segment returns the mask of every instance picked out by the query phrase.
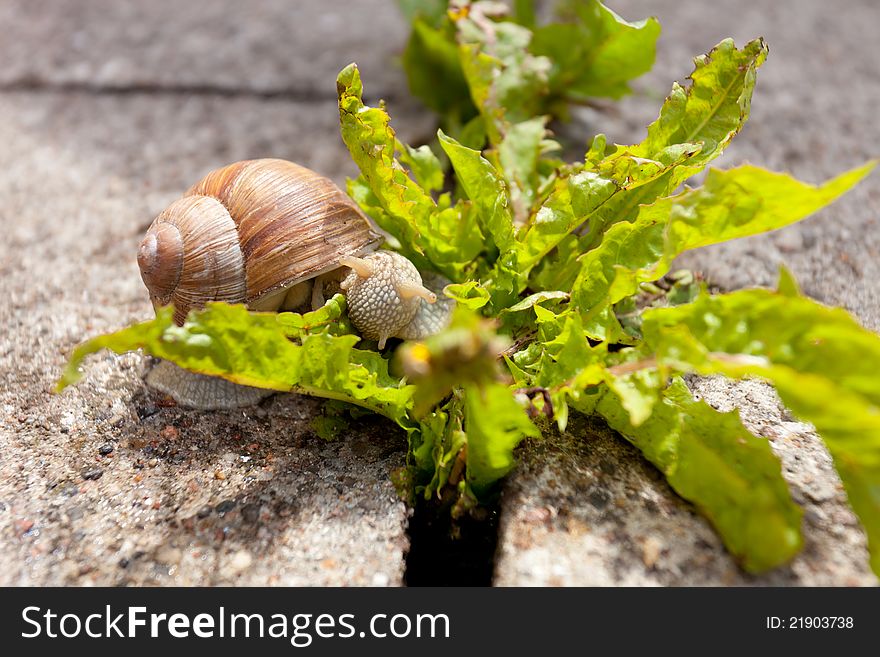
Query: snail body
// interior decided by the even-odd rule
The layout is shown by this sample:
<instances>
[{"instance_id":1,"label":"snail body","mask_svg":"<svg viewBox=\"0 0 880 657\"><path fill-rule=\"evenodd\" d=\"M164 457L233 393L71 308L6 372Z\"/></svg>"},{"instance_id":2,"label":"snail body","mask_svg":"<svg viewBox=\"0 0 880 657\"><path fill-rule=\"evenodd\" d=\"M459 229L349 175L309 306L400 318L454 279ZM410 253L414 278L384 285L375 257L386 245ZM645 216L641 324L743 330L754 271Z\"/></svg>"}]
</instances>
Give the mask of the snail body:
<instances>
[{"instance_id":1,"label":"snail body","mask_svg":"<svg viewBox=\"0 0 880 657\"><path fill-rule=\"evenodd\" d=\"M431 273L432 290L425 286L420 272L399 253L379 249L382 240L360 208L330 180L302 166L280 159L258 159L234 163L209 173L155 218L138 249L138 264L154 308L174 304L174 321L182 325L189 311L213 300L244 304L254 310L266 311L314 309L323 305L326 288L341 289L347 296L350 320L366 339L376 340L381 350L389 338L417 339L434 333L448 321L452 303L444 298L432 308L445 281ZM195 400L177 398L173 391L193 388L180 382L150 382L185 405L204 406ZM210 405L216 408L216 384Z\"/></svg>"}]
</instances>

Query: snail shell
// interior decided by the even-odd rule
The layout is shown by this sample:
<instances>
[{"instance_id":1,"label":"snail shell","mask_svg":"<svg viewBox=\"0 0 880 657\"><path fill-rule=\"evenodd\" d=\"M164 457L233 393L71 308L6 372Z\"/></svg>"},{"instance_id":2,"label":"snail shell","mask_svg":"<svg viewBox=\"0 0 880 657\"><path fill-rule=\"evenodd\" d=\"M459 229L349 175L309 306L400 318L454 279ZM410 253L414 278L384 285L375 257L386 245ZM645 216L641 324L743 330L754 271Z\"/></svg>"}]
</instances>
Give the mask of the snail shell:
<instances>
[{"instance_id":1,"label":"snail shell","mask_svg":"<svg viewBox=\"0 0 880 657\"><path fill-rule=\"evenodd\" d=\"M255 309L271 309L273 299L280 305L285 291L300 283L339 268L341 258L362 256L377 249L382 240L357 205L330 180L306 168L277 158L241 161L210 172L156 218L139 246L138 265L154 306L175 305L175 322L182 324L189 310L213 301L244 303Z\"/></svg>"}]
</instances>

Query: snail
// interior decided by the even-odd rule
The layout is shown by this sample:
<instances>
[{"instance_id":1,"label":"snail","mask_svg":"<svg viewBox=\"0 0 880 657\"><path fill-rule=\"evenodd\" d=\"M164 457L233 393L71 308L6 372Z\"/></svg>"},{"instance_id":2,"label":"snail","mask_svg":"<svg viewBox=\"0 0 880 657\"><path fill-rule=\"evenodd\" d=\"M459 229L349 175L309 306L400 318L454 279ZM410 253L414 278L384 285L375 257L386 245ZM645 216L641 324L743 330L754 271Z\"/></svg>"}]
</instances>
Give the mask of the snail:
<instances>
[{"instance_id":1,"label":"snail","mask_svg":"<svg viewBox=\"0 0 880 657\"><path fill-rule=\"evenodd\" d=\"M182 325L189 311L213 300L246 304L251 310L268 311L315 309L323 305L326 292L341 290L346 294L349 318L364 339L376 340L381 350L389 338L418 339L440 331L448 321L454 301L436 295L448 281L433 273L422 273L400 253L379 248L383 240L358 206L329 179L294 163L276 158L240 161L210 172L156 217L139 246L137 261L154 308L174 304L174 322ZM163 361L148 374L147 382L183 405L198 407L235 407L250 404L271 393L192 373Z\"/></svg>"}]
</instances>

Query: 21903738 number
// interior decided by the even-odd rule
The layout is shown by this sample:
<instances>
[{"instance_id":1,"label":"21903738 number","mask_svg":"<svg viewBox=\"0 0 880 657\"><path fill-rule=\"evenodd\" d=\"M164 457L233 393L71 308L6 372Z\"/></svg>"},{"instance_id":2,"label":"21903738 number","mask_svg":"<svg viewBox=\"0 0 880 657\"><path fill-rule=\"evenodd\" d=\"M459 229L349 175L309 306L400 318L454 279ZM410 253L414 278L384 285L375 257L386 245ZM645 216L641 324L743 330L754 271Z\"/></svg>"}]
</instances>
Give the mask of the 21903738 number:
<instances>
[{"instance_id":1,"label":"21903738 number","mask_svg":"<svg viewBox=\"0 0 880 657\"><path fill-rule=\"evenodd\" d=\"M850 616L792 616L787 619L775 616L768 616L766 619L766 625L767 629L852 629L854 626L854 618Z\"/></svg>"},{"instance_id":2,"label":"21903738 number","mask_svg":"<svg viewBox=\"0 0 880 657\"><path fill-rule=\"evenodd\" d=\"M810 616L800 617L794 616L789 618L789 629L848 629L854 627L854 620L852 617L816 616L812 617Z\"/></svg>"}]
</instances>

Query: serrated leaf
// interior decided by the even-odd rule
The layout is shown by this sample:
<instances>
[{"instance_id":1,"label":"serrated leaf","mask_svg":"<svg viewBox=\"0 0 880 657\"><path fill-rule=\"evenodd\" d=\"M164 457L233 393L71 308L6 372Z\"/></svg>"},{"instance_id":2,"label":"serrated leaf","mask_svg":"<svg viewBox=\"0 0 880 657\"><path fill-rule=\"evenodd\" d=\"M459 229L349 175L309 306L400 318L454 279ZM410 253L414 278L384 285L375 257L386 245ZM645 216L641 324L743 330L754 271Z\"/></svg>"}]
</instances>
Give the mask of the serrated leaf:
<instances>
[{"instance_id":1,"label":"serrated leaf","mask_svg":"<svg viewBox=\"0 0 880 657\"><path fill-rule=\"evenodd\" d=\"M364 106L362 99L363 88L357 67L353 63L340 72L337 82L342 137L382 212L370 214L380 226L399 240L401 252L421 268L437 270L455 281L467 278L466 273L475 268L475 259L483 248L483 239L470 208L464 205L452 207L439 205L418 183L411 179L395 155L398 143L387 113L383 109Z\"/></svg>"},{"instance_id":2,"label":"serrated leaf","mask_svg":"<svg viewBox=\"0 0 880 657\"><path fill-rule=\"evenodd\" d=\"M514 15L500 2L456 2L447 13L440 10L449 3L433 0L424 6L406 0L400 4L413 28L402 59L412 93L441 115L441 126L467 146L482 147L484 142L466 139L461 129L479 111L491 144L499 144L509 126L545 114L566 118L568 102L582 103L590 96L619 97L629 92L628 82L649 70L654 61L655 45L660 29L655 18L629 23L596 0L564 7L562 21L536 28L534 4L529 0L514 3Z\"/></svg>"},{"instance_id":3,"label":"serrated leaf","mask_svg":"<svg viewBox=\"0 0 880 657\"><path fill-rule=\"evenodd\" d=\"M674 170L695 155L700 149L690 143L668 148L658 155L659 160L647 160L636 157L620 147L612 154L588 165L586 170L560 175L549 198L538 211L523 238L519 261L522 272L529 273L532 268L537 268L531 279L532 286L556 289L570 289L578 273L577 257L591 249L609 224L615 223L620 217L619 213L626 204L652 203L656 198L656 183L660 183L664 189ZM579 235L572 232L584 225L589 228L585 233L581 228Z\"/></svg>"},{"instance_id":4,"label":"serrated leaf","mask_svg":"<svg viewBox=\"0 0 880 657\"><path fill-rule=\"evenodd\" d=\"M405 428L413 426L407 415L415 387L403 385L388 373L387 363L379 353L353 349L360 337L353 335L333 336L326 332L301 334L299 344L287 339L292 327L289 319L280 322L276 313L250 313L242 306L210 302L204 310L191 312L182 327L174 324L170 308L160 309L155 319L88 340L75 349L57 386L58 391L80 379L79 369L87 355L106 349L119 353L141 349L148 354L171 361L188 370L221 377L236 383L273 390L298 392L352 403L389 417Z\"/></svg>"},{"instance_id":5,"label":"serrated leaf","mask_svg":"<svg viewBox=\"0 0 880 657\"><path fill-rule=\"evenodd\" d=\"M765 439L755 437L742 425L736 412L720 413L703 402L695 401L682 381L677 380L663 392L661 400L648 420L637 427L631 424L629 415L615 395L604 394L595 409L618 431L639 448L646 457L663 472L676 492L696 505L717 529L727 547L749 571L758 572L780 565L791 559L802 547L800 528L802 510L793 502L781 472L781 466Z\"/></svg>"},{"instance_id":6,"label":"serrated leaf","mask_svg":"<svg viewBox=\"0 0 880 657\"><path fill-rule=\"evenodd\" d=\"M459 457L468 440L462 428L464 420L463 402L455 396L452 400L420 421L418 432L413 432L411 440L411 450L415 466L421 475L421 479L425 481L423 495L427 499L439 494L442 488L451 482L450 477L460 477L464 472L454 473L454 469L462 470L465 464Z\"/></svg>"},{"instance_id":7,"label":"serrated leaf","mask_svg":"<svg viewBox=\"0 0 880 657\"><path fill-rule=\"evenodd\" d=\"M628 82L650 70L654 62L656 43L660 33L660 23L654 18L630 23L596 0L582 1L563 4L563 17L570 21L543 26L535 30L530 49L534 54L546 56L552 63L549 81L550 92L568 100L580 100L591 97L619 98L631 91Z\"/></svg>"},{"instance_id":8,"label":"serrated leaf","mask_svg":"<svg viewBox=\"0 0 880 657\"><path fill-rule=\"evenodd\" d=\"M623 339L623 334L608 308L637 291L639 283L656 280L667 272L673 259L684 251L728 240L777 229L803 219L846 192L873 169L875 163L869 163L833 179L818 187L797 181L787 174L773 173L747 164L728 171L711 170L703 187L686 191L641 207L634 223L617 223L608 230L599 246L585 254L580 260L580 272L572 288L572 302L583 313L588 334L597 339Z\"/></svg>"},{"instance_id":9,"label":"serrated leaf","mask_svg":"<svg viewBox=\"0 0 880 657\"><path fill-rule=\"evenodd\" d=\"M467 437L467 478L470 485L477 494L484 493L492 484L510 471L515 463L513 449L526 437L539 437L540 433L506 386L499 384L490 384L482 387L469 386L465 390L465 426Z\"/></svg>"},{"instance_id":10,"label":"serrated leaf","mask_svg":"<svg viewBox=\"0 0 880 657\"><path fill-rule=\"evenodd\" d=\"M516 353L508 364L518 384L522 387L532 386L546 390L550 397L559 430L564 430L567 422L569 402L577 406L585 389L605 381L609 375L604 364L607 353L605 344L591 346L586 339L579 315L568 310L557 314L538 305L533 305L538 325L538 339L526 349Z\"/></svg>"},{"instance_id":11,"label":"serrated leaf","mask_svg":"<svg viewBox=\"0 0 880 657\"><path fill-rule=\"evenodd\" d=\"M555 248L580 225L589 218L592 213L621 189L612 180L594 171L580 171L556 178L553 189L548 198L538 210L519 241L517 262L519 266L520 284L523 288L532 270ZM548 267L544 269L544 276L535 280L536 287L547 289L566 289L576 275L577 268L574 262L579 252L565 252L565 261L554 261L560 268L559 272ZM557 277L562 285L555 285ZM577 237L573 243L577 250ZM571 264L566 263L571 255Z\"/></svg>"},{"instance_id":12,"label":"serrated leaf","mask_svg":"<svg viewBox=\"0 0 880 657\"><path fill-rule=\"evenodd\" d=\"M460 184L476 209L482 233L489 237L487 260L494 265L490 275L493 303L496 308L503 308L518 293L519 267L517 263L517 245L513 219L509 205L508 191L505 182L493 164L483 157L480 151L465 147L439 130L438 135L440 143L450 160Z\"/></svg>"},{"instance_id":13,"label":"serrated leaf","mask_svg":"<svg viewBox=\"0 0 880 657\"><path fill-rule=\"evenodd\" d=\"M700 155L688 168L700 168L719 155L741 128L749 116L752 93L754 89L757 69L766 61L768 48L761 38L748 42L742 49L737 49L732 39L725 39L707 54L695 58L695 69L690 78L693 83L686 89L675 83L661 110L659 118L649 126L646 139L632 150L636 156L652 158L667 147L678 144L692 143L701 145ZM682 172L676 178L683 181L690 173Z\"/></svg>"},{"instance_id":14,"label":"serrated leaf","mask_svg":"<svg viewBox=\"0 0 880 657\"><path fill-rule=\"evenodd\" d=\"M625 184L623 191L601 207L591 220L590 234L581 240L580 249L585 251L595 246L606 229L615 223L634 220L641 204L647 204L672 193L691 176L700 172L709 162L718 157L747 121L758 68L764 63L768 50L762 39L757 39L738 50L731 39L726 39L705 55L695 58L695 70L690 76L692 83L687 89L675 84L656 121L649 126L647 137L639 145L617 146L595 167L607 175L609 166L615 169L618 181L623 180L620 176L627 175L632 182ZM653 176L640 172L634 176L619 169L622 162L633 172L633 163L648 163L648 169L652 169L651 161L659 165Z\"/></svg>"},{"instance_id":15,"label":"serrated leaf","mask_svg":"<svg viewBox=\"0 0 880 657\"><path fill-rule=\"evenodd\" d=\"M867 532L873 570L880 574L880 387L877 374L880 369L880 336L861 327L846 311L826 307L803 297L793 296L789 288L782 294L766 290L749 290L711 297L706 294L690 305L646 311L642 327L647 349L655 354L658 362L682 371L695 371L705 374L719 373L732 377L759 376L772 382L786 406L798 417L813 424L828 447L855 512Z\"/></svg>"}]
</instances>

